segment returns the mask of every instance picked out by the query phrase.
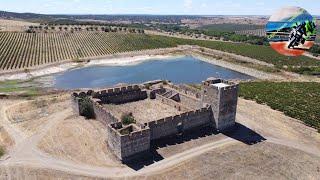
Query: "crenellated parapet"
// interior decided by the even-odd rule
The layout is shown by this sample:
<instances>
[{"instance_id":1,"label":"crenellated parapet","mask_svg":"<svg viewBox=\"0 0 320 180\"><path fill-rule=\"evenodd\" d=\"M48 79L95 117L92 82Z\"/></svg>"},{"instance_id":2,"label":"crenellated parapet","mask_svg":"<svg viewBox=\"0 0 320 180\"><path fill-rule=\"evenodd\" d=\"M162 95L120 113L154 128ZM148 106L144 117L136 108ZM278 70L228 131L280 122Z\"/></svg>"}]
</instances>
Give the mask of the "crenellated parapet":
<instances>
[{"instance_id":1,"label":"crenellated parapet","mask_svg":"<svg viewBox=\"0 0 320 180\"><path fill-rule=\"evenodd\" d=\"M207 126L211 126L214 124L211 121L212 112L211 107L205 107L207 108L203 108L196 110L189 111L175 116L171 116L151 122L145 123L145 126L149 127L151 132L151 140L153 140L160 139L165 137L183 132L194 128Z\"/></svg>"},{"instance_id":2,"label":"crenellated parapet","mask_svg":"<svg viewBox=\"0 0 320 180\"><path fill-rule=\"evenodd\" d=\"M238 97L239 85L231 82L220 79L213 78L209 78L209 79L203 82L202 91L202 104L210 104L212 108L213 114L213 119L215 123L216 130L223 131L228 130L234 126L235 124L236 113Z\"/></svg>"},{"instance_id":3,"label":"crenellated parapet","mask_svg":"<svg viewBox=\"0 0 320 180\"><path fill-rule=\"evenodd\" d=\"M126 125L128 126L123 126L123 124L118 122L119 123L109 124L107 128L108 135L108 139L107 141L109 148L113 150L115 155L122 161L129 161L134 158L143 155L143 153L148 152L150 149L150 130L148 127L142 128L134 124Z\"/></svg>"}]
</instances>

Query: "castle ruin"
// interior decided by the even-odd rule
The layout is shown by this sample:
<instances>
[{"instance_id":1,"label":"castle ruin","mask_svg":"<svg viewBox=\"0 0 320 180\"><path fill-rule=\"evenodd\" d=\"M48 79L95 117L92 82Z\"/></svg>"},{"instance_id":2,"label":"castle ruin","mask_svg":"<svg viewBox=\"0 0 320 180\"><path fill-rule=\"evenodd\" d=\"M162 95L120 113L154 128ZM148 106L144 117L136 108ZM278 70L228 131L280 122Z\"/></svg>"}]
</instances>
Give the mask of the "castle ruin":
<instances>
[{"instance_id":1,"label":"castle ruin","mask_svg":"<svg viewBox=\"0 0 320 180\"><path fill-rule=\"evenodd\" d=\"M235 121L239 86L237 84L220 79L210 78L202 83L201 91L193 87L186 85L176 85L163 81L155 81L142 84L108 89L96 92L91 90L86 92L72 93L72 101L74 110L81 115L88 116L88 114L105 125L107 134L107 144L114 153L117 158L124 162L129 161L142 155L150 150L150 145L151 141L155 141L170 136L184 133L186 131L209 126L218 131L225 131L229 130L235 125ZM135 121L126 124L123 120L123 114L130 114Z\"/></svg>"}]
</instances>

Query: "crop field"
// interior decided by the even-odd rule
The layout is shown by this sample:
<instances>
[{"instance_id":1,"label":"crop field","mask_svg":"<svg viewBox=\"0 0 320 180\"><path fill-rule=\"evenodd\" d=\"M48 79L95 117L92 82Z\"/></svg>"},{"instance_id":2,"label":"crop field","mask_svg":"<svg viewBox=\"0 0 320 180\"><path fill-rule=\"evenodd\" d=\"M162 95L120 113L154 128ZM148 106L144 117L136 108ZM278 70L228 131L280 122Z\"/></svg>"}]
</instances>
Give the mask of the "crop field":
<instances>
[{"instance_id":1,"label":"crop field","mask_svg":"<svg viewBox=\"0 0 320 180\"><path fill-rule=\"evenodd\" d=\"M220 42L215 41L193 40L188 40L180 39L175 41L180 44L184 44L197 45L209 48L223 51L240 55L253 58L262 61L272 64L280 68L283 68L283 66L297 66L301 67L316 66L320 66L320 61L307 57L303 56L297 57L289 57L281 55L276 52L271 48L267 46L255 45L248 44L242 43Z\"/></svg>"},{"instance_id":2,"label":"crop field","mask_svg":"<svg viewBox=\"0 0 320 180\"><path fill-rule=\"evenodd\" d=\"M96 33L86 32L84 33L0 33L0 69L5 70L27 68L39 65L52 63L64 60L71 60L88 57L100 56L122 52L169 47L173 46L173 43L159 38L155 36L151 36L139 34L109 33Z\"/></svg>"},{"instance_id":3,"label":"crop field","mask_svg":"<svg viewBox=\"0 0 320 180\"><path fill-rule=\"evenodd\" d=\"M198 40L183 39L171 38L170 42L177 44L181 44L196 45L209 48L218 50L248 57L269 63L274 65L279 68L300 73L305 73L313 70L317 70L320 65L320 61L315 59L304 56L294 57L290 57L281 55L268 46L256 45L249 44L243 43L225 42ZM309 69L306 67L312 67ZM284 67L289 67L288 69Z\"/></svg>"},{"instance_id":4,"label":"crop field","mask_svg":"<svg viewBox=\"0 0 320 180\"><path fill-rule=\"evenodd\" d=\"M294 118L298 119L310 126L317 128L320 133L320 83L304 82L303 83L299 82L251 82L247 83L240 83L240 95L246 99L250 99L254 100L259 103L264 103L276 110L282 111L287 115Z\"/></svg>"},{"instance_id":5,"label":"crop field","mask_svg":"<svg viewBox=\"0 0 320 180\"><path fill-rule=\"evenodd\" d=\"M301 73L305 71L315 71L315 69L301 68L304 67L320 67L320 61L305 56L297 57L287 57L279 54L267 46L254 45L243 43L222 42L212 41L183 39L170 37L130 33L116 33L83 32L79 33L0 33L0 70L25 69L39 65L48 64L65 60L77 60L83 58L87 58L99 56L103 56L117 53L142 50L147 49L152 49L172 47L179 45L197 45L249 57L269 63L273 64L279 68L289 67L288 70Z\"/></svg>"},{"instance_id":6,"label":"crop field","mask_svg":"<svg viewBox=\"0 0 320 180\"><path fill-rule=\"evenodd\" d=\"M266 32L265 29L257 29L253 30L247 30L235 31L236 34L247 35L252 35L262 37L266 36Z\"/></svg>"},{"instance_id":7,"label":"crop field","mask_svg":"<svg viewBox=\"0 0 320 180\"><path fill-rule=\"evenodd\" d=\"M225 32L231 32L240 31L249 30L264 29L264 27L263 25L245 24L238 24L227 23L223 24L217 24L202 26L201 29L216 31Z\"/></svg>"}]
</instances>

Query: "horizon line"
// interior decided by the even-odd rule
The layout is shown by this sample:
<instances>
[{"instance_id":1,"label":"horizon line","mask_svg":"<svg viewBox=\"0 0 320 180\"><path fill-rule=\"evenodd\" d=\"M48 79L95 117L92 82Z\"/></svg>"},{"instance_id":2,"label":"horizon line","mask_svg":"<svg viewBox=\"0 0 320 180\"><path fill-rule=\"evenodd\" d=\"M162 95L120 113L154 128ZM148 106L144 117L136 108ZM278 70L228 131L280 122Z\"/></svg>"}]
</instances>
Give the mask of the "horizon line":
<instances>
[{"instance_id":1,"label":"horizon line","mask_svg":"<svg viewBox=\"0 0 320 180\"><path fill-rule=\"evenodd\" d=\"M201 17L206 16L270 16L272 15L258 14L242 14L244 15L238 14L138 14L132 13L134 14L130 14L122 13L124 14L119 13L111 14L103 14L99 13L95 14L91 13L77 14L79 13L69 14L57 13L49 14L45 13L29 12L19 12L3 10L0 10L0 11L4 12L22 14L29 14L44 15L51 16L49 15L57 16L61 15L70 16L74 15L75 16L86 16L90 15L103 16L116 16L114 15L123 16L163 16L203 16ZM311 15L313 16L320 17L320 13L319 15Z\"/></svg>"}]
</instances>

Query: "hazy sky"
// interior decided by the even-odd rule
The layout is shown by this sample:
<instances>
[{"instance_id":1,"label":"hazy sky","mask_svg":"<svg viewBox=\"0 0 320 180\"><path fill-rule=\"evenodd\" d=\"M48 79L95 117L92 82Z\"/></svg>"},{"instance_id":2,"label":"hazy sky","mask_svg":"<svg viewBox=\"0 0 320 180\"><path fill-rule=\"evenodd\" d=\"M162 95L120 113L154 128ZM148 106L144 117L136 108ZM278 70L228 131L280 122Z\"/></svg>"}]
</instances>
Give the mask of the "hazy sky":
<instances>
[{"instance_id":1,"label":"hazy sky","mask_svg":"<svg viewBox=\"0 0 320 180\"><path fill-rule=\"evenodd\" d=\"M320 15L320 0L90 0L92 1L86 0L0 0L0 10L19 12L29 12L49 14L179 14L202 15L270 15L277 9L284 6L297 6L302 7L314 15Z\"/></svg>"}]
</instances>

